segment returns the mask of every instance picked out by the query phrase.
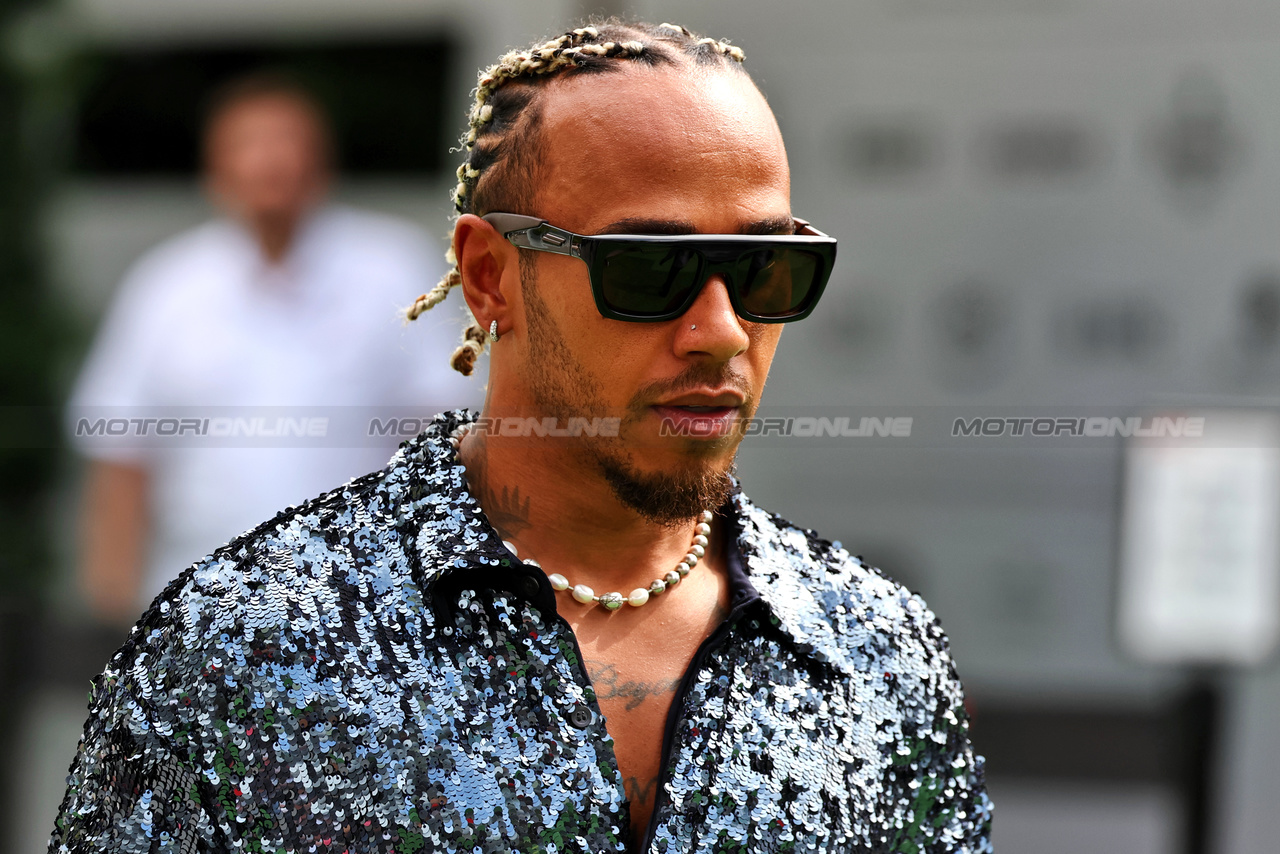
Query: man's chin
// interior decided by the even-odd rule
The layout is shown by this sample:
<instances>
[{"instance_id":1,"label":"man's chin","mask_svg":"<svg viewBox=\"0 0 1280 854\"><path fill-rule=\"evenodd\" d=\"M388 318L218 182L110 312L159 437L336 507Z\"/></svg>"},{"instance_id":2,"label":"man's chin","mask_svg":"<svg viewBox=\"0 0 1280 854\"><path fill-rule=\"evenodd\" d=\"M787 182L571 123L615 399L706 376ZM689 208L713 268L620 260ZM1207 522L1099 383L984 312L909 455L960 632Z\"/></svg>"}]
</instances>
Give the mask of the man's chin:
<instances>
[{"instance_id":1,"label":"man's chin","mask_svg":"<svg viewBox=\"0 0 1280 854\"><path fill-rule=\"evenodd\" d=\"M725 503L734 491L732 455L726 464L715 464L705 461L657 469L637 466L634 462L607 454L597 456L596 461L605 479L620 502L634 510L649 521L666 526L682 525L704 510L716 510Z\"/></svg>"}]
</instances>

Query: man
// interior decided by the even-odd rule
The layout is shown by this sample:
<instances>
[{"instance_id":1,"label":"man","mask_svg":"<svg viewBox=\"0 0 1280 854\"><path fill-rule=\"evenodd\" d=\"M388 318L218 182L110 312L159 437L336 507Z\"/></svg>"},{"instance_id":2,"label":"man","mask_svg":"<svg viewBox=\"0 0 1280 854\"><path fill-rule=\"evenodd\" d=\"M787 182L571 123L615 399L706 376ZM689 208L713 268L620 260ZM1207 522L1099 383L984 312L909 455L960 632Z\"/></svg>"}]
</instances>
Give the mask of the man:
<instances>
[{"instance_id":1,"label":"man","mask_svg":"<svg viewBox=\"0 0 1280 854\"><path fill-rule=\"evenodd\" d=\"M330 177L330 140L325 120L311 96L287 80L261 74L231 82L213 100L204 135L205 185L226 216L170 240L147 254L129 273L81 375L70 406L72 427L104 418L143 419L179 415L205 420L220 417L275 425L277 418L333 418L336 406L461 405L477 396L461 382L423 368L452 335L403 336L392 312L439 274L422 237L406 222L323 204ZM90 437L78 429L75 441L92 460L87 471L80 580L92 613L105 623L126 623L188 564L287 504L297 504L383 463L395 442L344 449L317 437L294 439L291 447L215 447L218 440L189 432L168 441L139 426L132 435ZM271 440L240 437L241 446Z\"/></svg>"},{"instance_id":2,"label":"man","mask_svg":"<svg viewBox=\"0 0 1280 854\"><path fill-rule=\"evenodd\" d=\"M469 372L483 339L493 344L485 413L447 412L380 471L267 523L195 567L146 616L94 689L93 710L53 842L65 849L197 850L376 851L760 851L989 852L989 807L944 636L921 601L833 545L754 507L729 475L735 449L761 394L781 325L812 310L834 257L834 243L791 217L787 160L774 118L731 46L674 27L609 23L508 55L481 77L458 190L452 274L410 310L416 315L460 284L475 321L454 365Z\"/></svg>"}]
</instances>

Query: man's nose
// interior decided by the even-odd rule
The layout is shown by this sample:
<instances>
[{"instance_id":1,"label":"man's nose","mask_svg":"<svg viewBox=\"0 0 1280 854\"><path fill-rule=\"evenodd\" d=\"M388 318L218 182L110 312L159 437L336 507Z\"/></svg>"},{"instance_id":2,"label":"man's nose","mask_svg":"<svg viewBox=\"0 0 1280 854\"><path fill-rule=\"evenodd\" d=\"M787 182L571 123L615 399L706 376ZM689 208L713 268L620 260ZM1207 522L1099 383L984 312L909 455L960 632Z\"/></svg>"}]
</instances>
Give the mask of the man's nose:
<instances>
[{"instance_id":1,"label":"man's nose","mask_svg":"<svg viewBox=\"0 0 1280 854\"><path fill-rule=\"evenodd\" d=\"M703 356L719 362L727 361L748 349L750 339L730 300L727 284L721 274L713 274L706 280L692 305L677 322L682 326L677 330L676 345L682 356Z\"/></svg>"}]
</instances>

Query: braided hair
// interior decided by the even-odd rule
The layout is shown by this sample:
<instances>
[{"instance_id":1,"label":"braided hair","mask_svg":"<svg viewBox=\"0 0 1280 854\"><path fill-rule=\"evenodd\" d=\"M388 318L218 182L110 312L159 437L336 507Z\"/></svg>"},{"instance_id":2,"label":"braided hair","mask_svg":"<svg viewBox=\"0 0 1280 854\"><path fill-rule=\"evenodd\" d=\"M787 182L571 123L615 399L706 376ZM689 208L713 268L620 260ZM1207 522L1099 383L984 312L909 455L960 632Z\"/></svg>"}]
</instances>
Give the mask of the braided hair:
<instances>
[{"instance_id":1,"label":"braided hair","mask_svg":"<svg viewBox=\"0 0 1280 854\"><path fill-rule=\"evenodd\" d=\"M741 49L724 41L700 37L681 26L665 23L656 26L609 19L576 29L529 49L510 51L480 74L467 130L459 143L467 158L457 171L458 182L452 194L457 215L471 213L479 215L502 210L526 213L534 203L534 182L541 154L537 136L541 116L538 84L558 74L606 73L619 70L621 61L632 61L652 67L671 66L684 62L739 68L744 58ZM452 248L445 255L451 269L433 289L418 297L404 313L410 321L442 302L462 280ZM487 332L469 315L462 342L451 358L452 368L469 377L487 339Z\"/></svg>"}]
</instances>

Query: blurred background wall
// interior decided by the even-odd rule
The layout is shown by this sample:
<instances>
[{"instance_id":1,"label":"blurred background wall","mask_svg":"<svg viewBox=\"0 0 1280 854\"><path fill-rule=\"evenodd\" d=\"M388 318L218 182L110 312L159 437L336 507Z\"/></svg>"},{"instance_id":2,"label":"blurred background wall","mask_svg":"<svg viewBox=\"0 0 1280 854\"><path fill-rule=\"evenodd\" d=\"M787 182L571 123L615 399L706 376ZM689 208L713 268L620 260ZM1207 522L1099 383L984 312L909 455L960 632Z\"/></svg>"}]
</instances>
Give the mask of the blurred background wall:
<instances>
[{"instance_id":1,"label":"blurred background wall","mask_svg":"<svg viewBox=\"0 0 1280 854\"><path fill-rule=\"evenodd\" d=\"M958 414L1086 416L1231 409L1274 414L1280 388L1280 7L1269 0L1221 0L1214 5L1152 0L842 0L577 3L449 2L445 0L81 1L6 6L3 150L6 400L29 431L64 391L122 272L145 248L210 215L193 177L193 103L217 74L263 62L298 68L334 109L346 168L338 197L410 218L444 242L457 139L476 70L500 53L596 11L675 21L741 45L784 130L793 169L793 210L841 240L840 265L819 313L783 336L764 415L847 414L914 418L911 441L749 441L739 471L756 501L843 543L923 594L947 627L971 701L976 747L987 755L1001 854L1074 852L1272 854L1280 846L1280 677L1272 655L1247 667L1140 663L1116 644L1125 452L1121 440L955 442L946 429ZM10 743L3 840L14 851L42 850L83 716L86 683L118 640L78 634L68 582L77 463L53 441L11 440L5 450L5 529L27 545L4 558L6 697L1 721Z\"/></svg>"}]
</instances>

